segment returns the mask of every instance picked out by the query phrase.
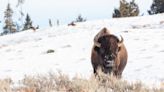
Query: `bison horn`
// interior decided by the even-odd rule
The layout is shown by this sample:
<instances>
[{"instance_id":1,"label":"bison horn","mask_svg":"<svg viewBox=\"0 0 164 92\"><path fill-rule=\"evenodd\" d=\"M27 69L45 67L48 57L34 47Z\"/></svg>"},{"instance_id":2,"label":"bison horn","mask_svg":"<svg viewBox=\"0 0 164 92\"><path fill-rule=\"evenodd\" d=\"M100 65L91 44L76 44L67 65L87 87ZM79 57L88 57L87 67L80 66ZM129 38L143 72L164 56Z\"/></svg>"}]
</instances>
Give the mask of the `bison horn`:
<instances>
[{"instance_id":1,"label":"bison horn","mask_svg":"<svg viewBox=\"0 0 164 92\"><path fill-rule=\"evenodd\" d=\"M124 40L122 36L120 34L121 39L118 44L119 47L122 45Z\"/></svg>"},{"instance_id":2,"label":"bison horn","mask_svg":"<svg viewBox=\"0 0 164 92\"><path fill-rule=\"evenodd\" d=\"M98 47L100 47L102 45L96 41L94 41L94 45Z\"/></svg>"}]
</instances>

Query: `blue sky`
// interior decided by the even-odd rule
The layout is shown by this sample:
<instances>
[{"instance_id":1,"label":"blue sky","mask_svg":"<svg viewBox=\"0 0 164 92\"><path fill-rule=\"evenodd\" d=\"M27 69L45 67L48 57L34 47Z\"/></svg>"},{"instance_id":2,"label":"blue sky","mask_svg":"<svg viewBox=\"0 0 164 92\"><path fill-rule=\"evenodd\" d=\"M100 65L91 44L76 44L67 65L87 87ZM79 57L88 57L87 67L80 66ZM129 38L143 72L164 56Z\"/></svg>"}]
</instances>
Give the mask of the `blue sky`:
<instances>
[{"instance_id":1,"label":"blue sky","mask_svg":"<svg viewBox=\"0 0 164 92\"><path fill-rule=\"evenodd\" d=\"M44 27L48 26L48 19L51 19L54 25L56 24L56 20L59 19L60 24L66 24L72 21L73 20L80 14L84 17L88 18L86 19L88 20L105 19L110 18L112 17L113 9L119 7L119 0L25 0L25 2L23 6L23 11L26 15L27 12L30 15L34 25L40 25L40 27ZM11 4L11 6L15 12L13 18L15 21L19 19L17 18L20 16L18 12L20 8L16 8L17 2L17 0L4 0L0 0L0 19L2 22L0 25L3 25L3 21L4 11L8 2L9 1ZM150 9L150 5L152 4L152 0L136 0L136 2L139 6L140 10L140 15L144 13L146 14L148 9ZM130 1L132 0L128 0L126 1Z\"/></svg>"}]
</instances>

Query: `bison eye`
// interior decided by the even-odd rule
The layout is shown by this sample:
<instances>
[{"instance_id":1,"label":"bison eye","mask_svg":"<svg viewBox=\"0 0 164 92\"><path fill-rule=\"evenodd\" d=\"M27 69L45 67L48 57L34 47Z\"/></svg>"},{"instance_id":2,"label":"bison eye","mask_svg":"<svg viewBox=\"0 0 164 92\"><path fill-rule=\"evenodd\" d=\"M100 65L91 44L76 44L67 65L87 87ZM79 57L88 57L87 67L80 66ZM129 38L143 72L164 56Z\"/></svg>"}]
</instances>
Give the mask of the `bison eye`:
<instances>
[{"instance_id":1,"label":"bison eye","mask_svg":"<svg viewBox=\"0 0 164 92\"><path fill-rule=\"evenodd\" d=\"M98 52L99 52L100 47L99 49L99 47L95 47L94 50Z\"/></svg>"}]
</instances>

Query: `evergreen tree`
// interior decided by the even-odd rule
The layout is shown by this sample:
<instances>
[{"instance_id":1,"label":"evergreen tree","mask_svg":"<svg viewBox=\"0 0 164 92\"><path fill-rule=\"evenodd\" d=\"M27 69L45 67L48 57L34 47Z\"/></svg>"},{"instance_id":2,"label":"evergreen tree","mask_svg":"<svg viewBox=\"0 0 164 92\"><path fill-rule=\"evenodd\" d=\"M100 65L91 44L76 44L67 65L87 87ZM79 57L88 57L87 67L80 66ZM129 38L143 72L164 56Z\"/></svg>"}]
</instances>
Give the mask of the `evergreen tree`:
<instances>
[{"instance_id":1,"label":"evergreen tree","mask_svg":"<svg viewBox=\"0 0 164 92\"><path fill-rule=\"evenodd\" d=\"M17 5L17 7L23 4L24 4L25 0L18 0L16 7Z\"/></svg>"},{"instance_id":2,"label":"evergreen tree","mask_svg":"<svg viewBox=\"0 0 164 92\"><path fill-rule=\"evenodd\" d=\"M28 13L26 16L25 23L23 29L23 30L27 30L33 27L32 24L31 18L30 17Z\"/></svg>"},{"instance_id":3,"label":"evergreen tree","mask_svg":"<svg viewBox=\"0 0 164 92\"><path fill-rule=\"evenodd\" d=\"M5 14L4 19L5 17L5 26L3 28L4 31L3 34L13 33L16 32L16 25L14 24L12 19L13 11L11 8L9 3L8 3L6 11L4 12Z\"/></svg>"},{"instance_id":4,"label":"evergreen tree","mask_svg":"<svg viewBox=\"0 0 164 92\"><path fill-rule=\"evenodd\" d=\"M26 0L18 0L16 7L18 8L19 6L20 8L19 12L21 16L19 19L21 22L21 26L23 26L23 19L24 15L23 11L23 7L22 7L25 1Z\"/></svg>"},{"instance_id":5,"label":"evergreen tree","mask_svg":"<svg viewBox=\"0 0 164 92\"><path fill-rule=\"evenodd\" d=\"M148 10L148 12L150 15L154 14L163 13L164 11L164 0L153 0L153 2L150 8L152 9Z\"/></svg>"},{"instance_id":6,"label":"evergreen tree","mask_svg":"<svg viewBox=\"0 0 164 92\"><path fill-rule=\"evenodd\" d=\"M49 26L52 27L53 26L50 18L49 20Z\"/></svg>"},{"instance_id":7,"label":"evergreen tree","mask_svg":"<svg viewBox=\"0 0 164 92\"><path fill-rule=\"evenodd\" d=\"M77 17L75 22L85 22L87 20L83 18L82 17L80 13L78 16L79 17Z\"/></svg>"},{"instance_id":8,"label":"evergreen tree","mask_svg":"<svg viewBox=\"0 0 164 92\"><path fill-rule=\"evenodd\" d=\"M135 0L132 0L129 5L130 10L129 13L130 11L130 16L138 16L139 14L139 8L137 4L136 5Z\"/></svg>"},{"instance_id":9,"label":"evergreen tree","mask_svg":"<svg viewBox=\"0 0 164 92\"><path fill-rule=\"evenodd\" d=\"M120 5L119 9L114 9L113 17L127 17L134 16L138 16L139 12L139 7L138 6L135 2L135 0L133 0L129 3L124 0L120 0Z\"/></svg>"},{"instance_id":10,"label":"evergreen tree","mask_svg":"<svg viewBox=\"0 0 164 92\"><path fill-rule=\"evenodd\" d=\"M61 25L59 24L59 20L57 18L57 26Z\"/></svg>"},{"instance_id":11,"label":"evergreen tree","mask_svg":"<svg viewBox=\"0 0 164 92\"><path fill-rule=\"evenodd\" d=\"M114 9L113 17L121 17L121 14L119 10L118 9Z\"/></svg>"}]
</instances>

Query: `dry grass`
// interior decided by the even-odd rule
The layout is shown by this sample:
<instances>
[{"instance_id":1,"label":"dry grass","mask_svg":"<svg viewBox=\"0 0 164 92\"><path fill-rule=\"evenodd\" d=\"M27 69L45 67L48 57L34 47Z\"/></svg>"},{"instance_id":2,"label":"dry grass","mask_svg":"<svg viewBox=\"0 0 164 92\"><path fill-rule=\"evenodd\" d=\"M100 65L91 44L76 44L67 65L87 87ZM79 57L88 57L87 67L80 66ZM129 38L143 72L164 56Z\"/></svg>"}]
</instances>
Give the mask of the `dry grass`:
<instances>
[{"instance_id":1,"label":"dry grass","mask_svg":"<svg viewBox=\"0 0 164 92\"><path fill-rule=\"evenodd\" d=\"M10 79L2 79L4 80L0 80L0 92L12 92L11 86L12 84L12 80Z\"/></svg>"},{"instance_id":2,"label":"dry grass","mask_svg":"<svg viewBox=\"0 0 164 92\"><path fill-rule=\"evenodd\" d=\"M9 79L0 80L0 92L164 92L164 88L163 87L159 88L151 88L147 87L140 82L134 83L128 83L128 82L124 80L120 80L112 76L106 75L105 75L102 73L100 73L98 78L96 78L93 76L92 75L89 79L85 79L78 76L76 76L73 78L72 79L68 76L59 72L58 74L50 73L47 75L29 76L25 76L25 78L24 79L20 81L20 85L24 85L16 88L11 88L11 87L13 84L11 80Z\"/></svg>"}]
</instances>

